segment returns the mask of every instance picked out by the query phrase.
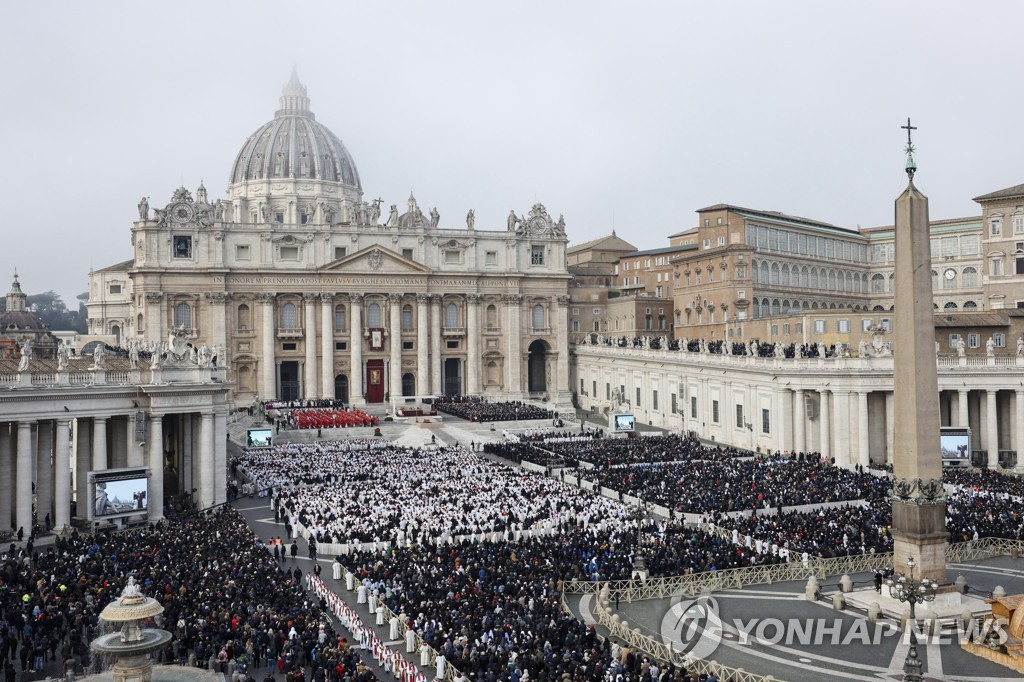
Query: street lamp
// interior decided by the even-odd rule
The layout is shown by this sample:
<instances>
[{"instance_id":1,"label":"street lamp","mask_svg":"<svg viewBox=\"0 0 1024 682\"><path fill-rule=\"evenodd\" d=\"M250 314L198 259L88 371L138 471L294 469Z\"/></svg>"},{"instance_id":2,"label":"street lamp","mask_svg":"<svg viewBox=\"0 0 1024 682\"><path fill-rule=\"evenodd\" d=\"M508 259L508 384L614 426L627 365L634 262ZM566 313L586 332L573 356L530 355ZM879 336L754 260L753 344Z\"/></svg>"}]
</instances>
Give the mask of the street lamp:
<instances>
[{"instance_id":1,"label":"street lamp","mask_svg":"<svg viewBox=\"0 0 1024 682\"><path fill-rule=\"evenodd\" d=\"M904 663L904 682L922 682L922 661L918 658L917 645L915 610L917 604L934 601L938 591L938 582L923 579L916 583L913 578L913 570L916 563L913 557L909 557L907 564L910 573L909 577L902 574L894 578L890 577L886 582L889 588L890 595L902 603L908 603L910 608L908 624L910 628L910 644L908 653Z\"/></svg>"}]
</instances>

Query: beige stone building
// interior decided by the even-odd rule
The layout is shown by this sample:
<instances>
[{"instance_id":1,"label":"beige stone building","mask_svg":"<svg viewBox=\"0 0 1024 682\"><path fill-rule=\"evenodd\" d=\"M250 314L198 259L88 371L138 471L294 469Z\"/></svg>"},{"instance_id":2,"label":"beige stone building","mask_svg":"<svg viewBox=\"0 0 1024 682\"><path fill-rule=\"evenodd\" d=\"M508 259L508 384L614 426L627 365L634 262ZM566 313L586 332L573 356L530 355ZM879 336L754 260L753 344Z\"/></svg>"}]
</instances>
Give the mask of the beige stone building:
<instances>
[{"instance_id":1,"label":"beige stone building","mask_svg":"<svg viewBox=\"0 0 1024 682\"><path fill-rule=\"evenodd\" d=\"M535 398L563 405L569 402L566 342L569 298L564 219L553 219L542 204L512 215L497 229L480 229L473 211L443 223L437 209L424 210L411 194L402 210L379 199L366 201L355 164L342 141L314 117L305 88L294 74L284 89L275 117L248 137L233 163L225 198L211 200L201 185L194 195L182 187L152 213L146 198L131 229L133 258L90 275L89 331L111 338L130 337L156 343L172 328L184 328L193 344L226 349L236 404L259 399L335 399L354 404L382 402L391 395L480 394L499 399Z\"/></svg>"}]
</instances>

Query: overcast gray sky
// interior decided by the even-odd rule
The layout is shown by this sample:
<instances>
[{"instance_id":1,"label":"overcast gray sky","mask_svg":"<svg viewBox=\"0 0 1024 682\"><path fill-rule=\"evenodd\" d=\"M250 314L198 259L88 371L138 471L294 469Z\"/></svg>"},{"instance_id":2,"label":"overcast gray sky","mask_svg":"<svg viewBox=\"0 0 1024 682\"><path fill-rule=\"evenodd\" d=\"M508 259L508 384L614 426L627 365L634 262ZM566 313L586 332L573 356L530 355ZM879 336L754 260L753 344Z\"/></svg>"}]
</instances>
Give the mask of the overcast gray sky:
<instances>
[{"instance_id":1,"label":"overcast gray sky","mask_svg":"<svg viewBox=\"0 0 1024 682\"><path fill-rule=\"evenodd\" d=\"M475 208L478 229L503 229L509 208L521 213L540 200L553 216L564 213L569 239L577 243L616 231L642 249L664 246L667 234L696 225L695 209L720 202L791 213L854 228L892 223L892 202L904 183L901 124L914 118L920 187L930 198L933 219L977 215L972 196L1024 182L1020 32L1024 3L1014 2L539 2L131 2L6 3L0 44L3 222L0 287L16 267L29 294L56 288L68 301L87 288L87 272L130 258L129 230L142 195L161 208L180 183L193 190L203 179L212 198L223 197L232 161L248 135L272 117L293 63L307 87L315 115L345 142L360 172L366 198L401 204L412 189L422 207L438 206L442 226L462 227L467 209Z\"/></svg>"}]
</instances>

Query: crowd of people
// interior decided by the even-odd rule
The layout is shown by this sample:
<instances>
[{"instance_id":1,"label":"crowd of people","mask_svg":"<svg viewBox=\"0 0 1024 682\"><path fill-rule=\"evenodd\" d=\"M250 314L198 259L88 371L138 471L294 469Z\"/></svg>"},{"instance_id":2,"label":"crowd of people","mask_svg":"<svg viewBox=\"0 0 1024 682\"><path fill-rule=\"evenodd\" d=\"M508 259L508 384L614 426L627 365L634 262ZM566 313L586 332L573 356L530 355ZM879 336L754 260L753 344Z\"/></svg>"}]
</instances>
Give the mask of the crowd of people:
<instances>
[{"instance_id":1,"label":"crowd of people","mask_svg":"<svg viewBox=\"0 0 1024 682\"><path fill-rule=\"evenodd\" d=\"M296 408L286 413L286 420L289 428L308 429L366 427L379 425L379 417L369 414L358 408L341 409L333 408Z\"/></svg>"},{"instance_id":2,"label":"crowd of people","mask_svg":"<svg viewBox=\"0 0 1024 682\"><path fill-rule=\"evenodd\" d=\"M5 653L19 651L23 669L41 672L46 664L58 661L66 674L98 670L101 662L87 647L98 631L100 611L119 596L131 575L145 594L158 600L164 606L163 625L174 635L170 643L153 655L157 663L210 667L224 673L238 671L238 679L250 681L263 671L284 673L292 680L368 681L376 679L301 585L301 571L282 569L237 512L228 507L184 520L122 533L60 537L46 550L10 552L3 557L0 592L3 608L0 649Z\"/></svg>"},{"instance_id":3,"label":"crowd of people","mask_svg":"<svg viewBox=\"0 0 1024 682\"><path fill-rule=\"evenodd\" d=\"M1005 493L1016 497L1019 501L1024 498L1024 477L1010 476L991 469L984 469L976 471L967 468L947 467L943 469L943 482L978 491Z\"/></svg>"},{"instance_id":4,"label":"crowd of people","mask_svg":"<svg viewBox=\"0 0 1024 682\"><path fill-rule=\"evenodd\" d=\"M694 434L682 435L671 434L664 436L654 436L623 439L603 439L586 442L547 443L540 447L563 457L581 460L600 467L609 467L650 463L701 460L720 461L748 455L751 453L726 446L703 444Z\"/></svg>"},{"instance_id":5,"label":"crowd of people","mask_svg":"<svg viewBox=\"0 0 1024 682\"><path fill-rule=\"evenodd\" d=\"M688 339L672 339L662 336L607 337L600 335L594 335L597 345L625 348L663 350L675 352L703 353L717 355L748 356L766 358L831 358L850 351L845 345L815 343L795 343L783 344L779 342L771 343L754 340L745 343L720 340Z\"/></svg>"},{"instance_id":6,"label":"crowd of people","mask_svg":"<svg viewBox=\"0 0 1024 682\"><path fill-rule=\"evenodd\" d=\"M433 403L437 410L473 422L495 422L499 421L553 419L556 415L548 410L520 401L510 401L488 402L478 397L460 396L441 396L434 399Z\"/></svg>"}]
</instances>

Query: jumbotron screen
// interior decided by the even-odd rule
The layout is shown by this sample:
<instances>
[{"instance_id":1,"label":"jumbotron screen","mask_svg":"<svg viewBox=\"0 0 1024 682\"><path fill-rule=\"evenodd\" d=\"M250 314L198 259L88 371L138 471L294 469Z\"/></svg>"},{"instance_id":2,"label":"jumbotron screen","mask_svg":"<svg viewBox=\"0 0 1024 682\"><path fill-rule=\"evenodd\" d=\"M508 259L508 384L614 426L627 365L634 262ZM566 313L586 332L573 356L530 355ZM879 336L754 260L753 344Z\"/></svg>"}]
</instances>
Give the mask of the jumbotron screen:
<instances>
[{"instance_id":1,"label":"jumbotron screen","mask_svg":"<svg viewBox=\"0 0 1024 682\"><path fill-rule=\"evenodd\" d=\"M264 429L247 429L247 439L246 443L247 447L272 447L273 429Z\"/></svg>"}]
</instances>

